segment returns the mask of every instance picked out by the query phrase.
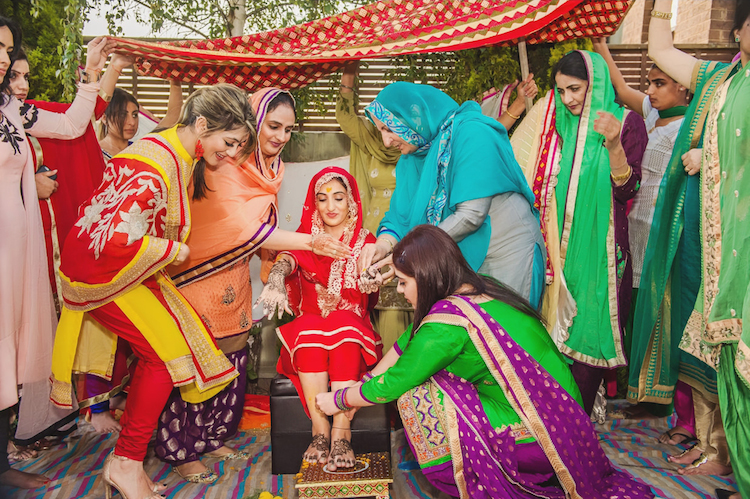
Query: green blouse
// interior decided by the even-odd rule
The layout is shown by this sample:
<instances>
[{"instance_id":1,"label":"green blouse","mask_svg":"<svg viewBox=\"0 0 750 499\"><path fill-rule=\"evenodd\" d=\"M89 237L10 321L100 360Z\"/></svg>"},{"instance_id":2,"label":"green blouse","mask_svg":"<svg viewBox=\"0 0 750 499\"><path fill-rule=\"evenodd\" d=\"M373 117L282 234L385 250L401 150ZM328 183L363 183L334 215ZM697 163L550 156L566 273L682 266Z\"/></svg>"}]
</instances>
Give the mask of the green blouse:
<instances>
[{"instance_id":1,"label":"green blouse","mask_svg":"<svg viewBox=\"0 0 750 499\"><path fill-rule=\"evenodd\" d=\"M521 420L507 400L503 391L491 374L464 328L457 326L434 323L425 323L410 340L411 326L401 335L395 347L402 353L394 365L383 374L375 377L362 386L361 393L370 402L385 403L396 399L409 390L425 382L435 373L444 369L473 383L476 388L490 422L497 430L510 426L516 430L516 438L519 443L534 440L528 432L524 432ZM480 307L490 314L524 350L528 352L577 401L582 405L580 393L567 364L542 324L538 321L497 300L481 303Z\"/></svg>"}]
</instances>

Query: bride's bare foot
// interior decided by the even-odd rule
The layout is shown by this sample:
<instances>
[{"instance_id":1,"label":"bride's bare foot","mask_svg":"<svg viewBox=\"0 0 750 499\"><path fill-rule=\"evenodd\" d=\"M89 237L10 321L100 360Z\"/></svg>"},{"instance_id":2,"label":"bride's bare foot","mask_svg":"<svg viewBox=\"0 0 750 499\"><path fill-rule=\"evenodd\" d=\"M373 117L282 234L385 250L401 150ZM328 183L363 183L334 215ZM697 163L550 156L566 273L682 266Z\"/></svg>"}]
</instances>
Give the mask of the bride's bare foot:
<instances>
[{"instance_id":1,"label":"bride's bare foot","mask_svg":"<svg viewBox=\"0 0 750 499\"><path fill-rule=\"evenodd\" d=\"M312 441L303 455L303 460L312 464L318 463L322 464L326 463L328 457L330 446L330 439L323 433L318 433L313 435Z\"/></svg>"},{"instance_id":2,"label":"bride's bare foot","mask_svg":"<svg viewBox=\"0 0 750 499\"><path fill-rule=\"evenodd\" d=\"M10 469L0 475L0 485L16 488L29 489L34 489L42 487L48 484L50 480L46 477L42 475L26 473L15 469Z\"/></svg>"},{"instance_id":3,"label":"bride's bare foot","mask_svg":"<svg viewBox=\"0 0 750 499\"><path fill-rule=\"evenodd\" d=\"M163 497L155 493L155 485L146 474L141 461L137 461L119 456L113 455L106 460L103 471L106 487L110 482L116 486L122 497L145 498L156 498Z\"/></svg>"},{"instance_id":4,"label":"bride's bare foot","mask_svg":"<svg viewBox=\"0 0 750 499\"><path fill-rule=\"evenodd\" d=\"M109 433L117 431L118 432L122 430L121 426L113 417L110 411L108 410L101 413L91 414L91 423L96 431L99 433Z\"/></svg>"},{"instance_id":5,"label":"bride's bare foot","mask_svg":"<svg viewBox=\"0 0 750 499\"><path fill-rule=\"evenodd\" d=\"M351 429L343 429L333 428L331 435L332 442L330 455L328 459L327 467L329 471L334 471L339 468L350 468L355 466L355 457L351 443Z\"/></svg>"},{"instance_id":6,"label":"bride's bare foot","mask_svg":"<svg viewBox=\"0 0 750 499\"><path fill-rule=\"evenodd\" d=\"M714 460L709 460L704 456L702 455L689 465L684 468L678 470L678 473L682 475L696 475L719 476L723 476L732 473L732 467L724 465Z\"/></svg>"},{"instance_id":7,"label":"bride's bare foot","mask_svg":"<svg viewBox=\"0 0 750 499\"><path fill-rule=\"evenodd\" d=\"M701 450L694 446L680 454L675 456L675 455L668 456L668 461L673 463L680 464L690 464L692 463L701 456L702 452Z\"/></svg>"}]
</instances>

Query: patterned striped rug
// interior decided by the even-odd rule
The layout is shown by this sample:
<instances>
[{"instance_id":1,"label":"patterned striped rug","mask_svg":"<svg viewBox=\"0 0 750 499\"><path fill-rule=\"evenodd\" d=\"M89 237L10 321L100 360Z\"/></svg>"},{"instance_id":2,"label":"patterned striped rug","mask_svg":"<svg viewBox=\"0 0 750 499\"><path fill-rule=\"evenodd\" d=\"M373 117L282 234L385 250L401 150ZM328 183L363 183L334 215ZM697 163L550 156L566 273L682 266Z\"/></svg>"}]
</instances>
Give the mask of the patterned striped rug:
<instances>
[{"instance_id":1,"label":"patterned striped rug","mask_svg":"<svg viewBox=\"0 0 750 499\"><path fill-rule=\"evenodd\" d=\"M683 466L667 462L668 455L681 453L685 446L676 447L659 443L657 437L675 424L675 417L667 418L639 420L610 419L603 425L596 425L604 451L616 466L632 475L641 482L649 484L657 497L672 499L715 498L715 488L734 489L735 482L733 475L726 477L696 476L682 476L677 473L677 469Z\"/></svg>"},{"instance_id":2,"label":"patterned striped rug","mask_svg":"<svg viewBox=\"0 0 750 499\"><path fill-rule=\"evenodd\" d=\"M714 488L733 488L733 477L683 477L676 473L677 466L666 461L667 455L680 450L658 443L657 437L668 428L669 420L663 418L642 421L609 420L598 428L604 450L616 466L651 486L658 497L671 499L714 498ZM150 452L146 462L147 473L156 481L168 483L169 487L165 494L170 499L204 498L209 499L242 499L260 490L267 490L286 499L297 498L293 475L271 476L271 460L270 435L244 432L232 442L233 446L250 453L252 457L248 463L237 461L222 463L215 460L205 460L206 464L220 474L220 479L212 485L203 486L184 482ZM114 445L116 438L110 435L97 435L89 424L85 423L62 444L42 453L38 459L15 464L14 468L33 473L43 473L52 480L48 488L29 491L0 488L0 498L40 499L103 498L104 490L100 474L105 457ZM391 497L395 499L449 499L443 494L439 494L415 467L411 453L401 430L392 433L392 456L394 475Z\"/></svg>"}]
</instances>

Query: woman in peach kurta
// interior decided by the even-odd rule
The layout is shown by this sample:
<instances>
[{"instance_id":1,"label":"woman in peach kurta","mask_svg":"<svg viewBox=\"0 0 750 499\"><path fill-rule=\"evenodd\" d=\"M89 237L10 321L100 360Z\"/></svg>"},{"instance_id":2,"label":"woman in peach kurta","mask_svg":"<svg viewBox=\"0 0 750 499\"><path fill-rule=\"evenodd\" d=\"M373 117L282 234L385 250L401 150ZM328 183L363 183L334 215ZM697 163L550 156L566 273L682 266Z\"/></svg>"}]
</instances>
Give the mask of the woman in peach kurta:
<instances>
[{"instance_id":1,"label":"woman in peach kurta","mask_svg":"<svg viewBox=\"0 0 750 499\"><path fill-rule=\"evenodd\" d=\"M246 459L251 456L223 444L237 432L243 409L248 358L247 342L252 322L252 288L248 263L251 256L260 250L311 249L311 236L277 229L277 196L284 173L284 165L278 156L290 138L295 121L294 101L288 92L275 88L268 88L252 94L251 103L256 116L258 144L254 154L241 165L227 160L215 168L205 170L206 189L200 194L194 185L191 192L192 229L188 242L191 252L187 261L171 272L174 282L200 315L221 349L240 374L227 388L210 401L200 404L190 404L182 400L175 390L160 418L155 451L159 458L171 464L183 478L192 482L211 483L219 477L200 462L200 455L206 453L221 459Z\"/></svg>"}]
</instances>

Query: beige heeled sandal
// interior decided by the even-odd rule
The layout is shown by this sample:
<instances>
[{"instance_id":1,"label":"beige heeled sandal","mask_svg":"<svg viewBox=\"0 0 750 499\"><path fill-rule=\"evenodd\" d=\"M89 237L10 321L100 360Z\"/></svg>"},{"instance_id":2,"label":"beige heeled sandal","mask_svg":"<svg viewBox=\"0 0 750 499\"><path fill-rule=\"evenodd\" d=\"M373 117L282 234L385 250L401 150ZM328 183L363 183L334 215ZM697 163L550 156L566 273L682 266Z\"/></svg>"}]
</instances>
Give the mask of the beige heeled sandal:
<instances>
[{"instance_id":1,"label":"beige heeled sandal","mask_svg":"<svg viewBox=\"0 0 750 499\"><path fill-rule=\"evenodd\" d=\"M107 457L103 465L102 476L105 486L105 499L111 499L112 495L112 488L118 491L123 499L129 499L116 483L110 478L110 470L113 460L132 461L134 460L122 456L116 455L113 450ZM162 498L165 496L158 494L158 485L154 483L154 489L152 490L152 494L143 499L149 499Z\"/></svg>"}]
</instances>

